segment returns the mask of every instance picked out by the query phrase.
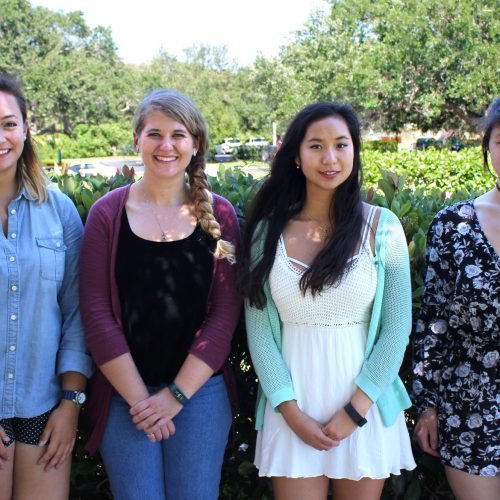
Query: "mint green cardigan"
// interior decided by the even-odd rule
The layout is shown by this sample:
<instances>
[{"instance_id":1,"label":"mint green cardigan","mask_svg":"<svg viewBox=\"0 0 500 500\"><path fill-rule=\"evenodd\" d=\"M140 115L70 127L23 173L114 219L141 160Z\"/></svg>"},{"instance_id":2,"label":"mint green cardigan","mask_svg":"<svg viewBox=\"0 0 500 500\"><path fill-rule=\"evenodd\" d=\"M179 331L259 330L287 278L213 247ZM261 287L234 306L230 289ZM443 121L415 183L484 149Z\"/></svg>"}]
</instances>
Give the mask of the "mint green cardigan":
<instances>
[{"instance_id":1,"label":"mint green cardigan","mask_svg":"<svg viewBox=\"0 0 500 500\"><path fill-rule=\"evenodd\" d=\"M406 390L398 374L407 344L412 325L412 313L410 268L406 241L403 229L396 215L388 209L382 208L375 238L375 264L377 271L377 285L369 327L365 352L365 360L360 373L355 380L355 384L367 394L372 401L376 402L385 425L392 426L401 411L411 406L411 402ZM280 317L271 295L269 282L265 281L264 287L267 303L262 310L250 306L247 299L245 303L245 316L249 347L253 364L259 380L259 389L257 399L255 428L261 430L263 423L266 400L275 408L284 401L296 399L290 374L281 354L282 342ZM266 223L260 223L256 230L252 247L252 261L256 262L262 253L266 234Z\"/></svg>"}]
</instances>

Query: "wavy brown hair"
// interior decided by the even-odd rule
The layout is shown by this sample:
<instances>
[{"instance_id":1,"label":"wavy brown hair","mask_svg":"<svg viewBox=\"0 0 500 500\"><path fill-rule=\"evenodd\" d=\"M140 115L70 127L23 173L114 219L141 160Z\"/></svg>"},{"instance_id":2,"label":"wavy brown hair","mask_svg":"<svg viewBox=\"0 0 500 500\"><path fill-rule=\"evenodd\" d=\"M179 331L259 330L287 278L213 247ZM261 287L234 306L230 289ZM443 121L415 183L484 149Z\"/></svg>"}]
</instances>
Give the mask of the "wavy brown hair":
<instances>
[{"instance_id":1,"label":"wavy brown hair","mask_svg":"<svg viewBox=\"0 0 500 500\"><path fill-rule=\"evenodd\" d=\"M37 203L41 203L47 199L47 188L48 180L44 173L32 139L29 126L26 126L26 136L22 153L17 162L16 174L16 178L19 188L23 187L27 190L29 194L37 198ZM15 98L21 112L23 123L27 125L28 121L27 116L27 106L25 97L20 84L13 77L6 75L0 75L0 91L9 94Z\"/></svg>"}]
</instances>

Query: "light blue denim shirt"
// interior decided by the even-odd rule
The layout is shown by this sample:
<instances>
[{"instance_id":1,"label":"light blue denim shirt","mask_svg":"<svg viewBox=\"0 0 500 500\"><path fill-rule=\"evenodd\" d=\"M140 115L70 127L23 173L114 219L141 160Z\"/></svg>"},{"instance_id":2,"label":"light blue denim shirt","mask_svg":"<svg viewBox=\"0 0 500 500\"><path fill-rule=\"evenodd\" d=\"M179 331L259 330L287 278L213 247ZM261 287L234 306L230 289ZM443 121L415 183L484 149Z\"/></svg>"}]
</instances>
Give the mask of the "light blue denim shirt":
<instances>
[{"instance_id":1,"label":"light blue denim shirt","mask_svg":"<svg viewBox=\"0 0 500 500\"><path fill-rule=\"evenodd\" d=\"M8 220L7 235L0 229L0 418L22 417L26 418L41 415L59 403L61 394L60 375L68 371L77 371L88 377L92 374L92 363L85 346L84 333L78 306L78 275L79 255L83 229L81 221L75 207L69 198L56 189L49 189L48 199L40 204L23 188L20 193L8 206Z\"/></svg>"}]
</instances>

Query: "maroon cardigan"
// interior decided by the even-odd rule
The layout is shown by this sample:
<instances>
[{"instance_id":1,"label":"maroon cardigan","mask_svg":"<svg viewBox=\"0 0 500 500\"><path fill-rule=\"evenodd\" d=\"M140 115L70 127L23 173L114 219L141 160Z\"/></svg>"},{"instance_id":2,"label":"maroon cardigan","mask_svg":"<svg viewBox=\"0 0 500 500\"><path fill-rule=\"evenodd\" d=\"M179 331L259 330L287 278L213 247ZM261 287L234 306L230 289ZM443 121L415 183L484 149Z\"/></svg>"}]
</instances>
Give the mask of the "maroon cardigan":
<instances>
[{"instance_id":1,"label":"maroon cardigan","mask_svg":"<svg viewBox=\"0 0 500 500\"><path fill-rule=\"evenodd\" d=\"M130 185L112 191L92 205L86 222L80 261L80 308L85 330L87 344L97 367L129 351L122 327L119 294L115 278L115 261L121 221L121 214L129 194ZM213 277L208 299L206 317L200 328L196 333L189 352L206 363L216 372L223 368L226 380L230 381L227 361L232 336L237 324L241 308L241 300L236 287L236 266L223 259L214 259ZM98 367L88 386L88 413L90 425L90 436L85 448L93 454L98 448L108 416L113 388ZM236 247L239 243L239 227L234 208L226 199L214 194L214 214L221 227L222 239L232 242Z\"/></svg>"}]
</instances>

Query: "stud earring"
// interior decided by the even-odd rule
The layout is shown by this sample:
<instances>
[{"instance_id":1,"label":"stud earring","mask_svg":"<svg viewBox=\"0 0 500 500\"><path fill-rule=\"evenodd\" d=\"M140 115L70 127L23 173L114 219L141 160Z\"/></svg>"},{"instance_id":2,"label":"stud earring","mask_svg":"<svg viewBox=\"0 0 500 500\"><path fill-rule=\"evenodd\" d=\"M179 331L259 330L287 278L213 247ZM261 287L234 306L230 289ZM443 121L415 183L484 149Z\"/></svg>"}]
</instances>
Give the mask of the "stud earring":
<instances>
[{"instance_id":1,"label":"stud earring","mask_svg":"<svg viewBox=\"0 0 500 500\"><path fill-rule=\"evenodd\" d=\"M297 163L296 165L296 169L300 170L300 163Z\"/></svg>"},{"instance_id":2,"label":"stud earring","mask_svg":"<svg viewBox=\"0 0 500 500\"><path fill-rule=\"evenodd\" d=\"M25 140L26 142L27 137L25 134L23 137L24 142Z\"/></svg>"},{"instance_id":3,"label":"stud earring","mask_svg":"<svg viewBox=\"0 0 500 500\"><path fill-rule=\"evenodd\" d=\"M193 155L191 156L196 157L197 153L197 149L194 149L193 151Z\"/></svg>"}]
</instances>

